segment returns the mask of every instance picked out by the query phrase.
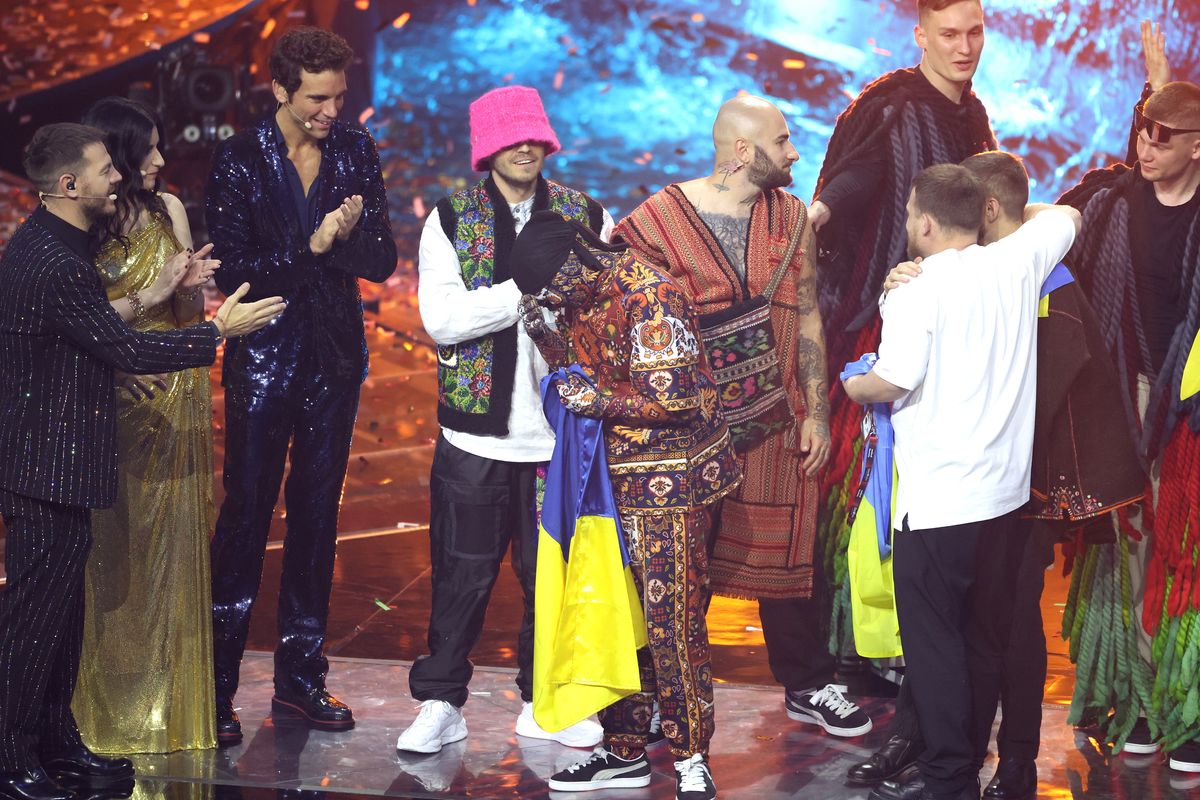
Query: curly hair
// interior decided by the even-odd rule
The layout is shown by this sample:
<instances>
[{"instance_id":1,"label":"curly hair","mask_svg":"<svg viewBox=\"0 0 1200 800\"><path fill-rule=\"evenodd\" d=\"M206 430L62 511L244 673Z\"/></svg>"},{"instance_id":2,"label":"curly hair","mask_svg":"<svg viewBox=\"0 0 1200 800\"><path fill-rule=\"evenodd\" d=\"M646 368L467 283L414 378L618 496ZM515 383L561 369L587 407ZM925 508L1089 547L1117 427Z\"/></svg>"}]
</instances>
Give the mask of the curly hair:
<instances>
[{"instance_id":1,"label":"curly hair","mask_svg":"<svg viewBox=\"0 0 1200 800\"><path fill-rule=\"evenodd\" d=\"M302 81L301 70L316 73L345 70L354 57L354 52L342 36L323 29L305 26L290 30L278 40L269 58L269 67L272 79L285 89L289 97L300 87Z\"/></svg>"}]
</instances>

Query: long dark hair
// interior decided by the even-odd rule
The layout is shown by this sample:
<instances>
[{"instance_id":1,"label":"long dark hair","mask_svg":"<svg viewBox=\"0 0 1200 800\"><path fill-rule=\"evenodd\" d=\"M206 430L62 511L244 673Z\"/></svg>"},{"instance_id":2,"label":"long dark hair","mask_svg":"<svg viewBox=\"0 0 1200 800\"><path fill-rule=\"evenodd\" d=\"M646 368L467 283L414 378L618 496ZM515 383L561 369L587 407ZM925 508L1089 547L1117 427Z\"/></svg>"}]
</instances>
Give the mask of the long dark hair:
<instances>
[{"instance_id":1,"label":"long dark hair","mask_svg":"<svg viewBox=\"0 0 1200 800\"><path fill-rule=\"evenodd\" d=\"M143 188L140 169L151 149L152 132L156 129L161 133L162 127L154 111L144 104L124 98L114 96L100 99L84 115L82 123L102 130L106 135L106 147L122 180L117 190L116 213L105 221L100 232L101 241L116 239L126 246L127 242L123 232L129 223L136 220L143 210L167 215L165 205L157 192Z\"/></svg>"}]
</instances>

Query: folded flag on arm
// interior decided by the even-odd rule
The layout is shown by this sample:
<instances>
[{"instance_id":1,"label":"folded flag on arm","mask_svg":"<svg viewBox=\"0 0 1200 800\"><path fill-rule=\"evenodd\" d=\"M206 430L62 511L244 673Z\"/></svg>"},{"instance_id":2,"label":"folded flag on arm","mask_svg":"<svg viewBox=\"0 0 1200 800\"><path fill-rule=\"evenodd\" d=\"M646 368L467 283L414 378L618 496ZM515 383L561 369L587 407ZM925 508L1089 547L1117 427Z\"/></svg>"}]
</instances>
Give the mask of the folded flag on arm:
<instances>
[{"instance_id":1,"label":"folded flag on arm","mask_svg":"<svg viewBox=\"0 0 1200 800\"><path fill-rule=\"evenodd\" d=\"M541 386L544 413L557 438L547 473L539 530L535 599L534 718L545 731L557 732L641 689L636 650L646 644L645 624L620 526L607 466L602 421L571 412L562 406L555 383L566 380L568 372L588 378L577 364L544 377Z\"/></svg>"}]
</instances>

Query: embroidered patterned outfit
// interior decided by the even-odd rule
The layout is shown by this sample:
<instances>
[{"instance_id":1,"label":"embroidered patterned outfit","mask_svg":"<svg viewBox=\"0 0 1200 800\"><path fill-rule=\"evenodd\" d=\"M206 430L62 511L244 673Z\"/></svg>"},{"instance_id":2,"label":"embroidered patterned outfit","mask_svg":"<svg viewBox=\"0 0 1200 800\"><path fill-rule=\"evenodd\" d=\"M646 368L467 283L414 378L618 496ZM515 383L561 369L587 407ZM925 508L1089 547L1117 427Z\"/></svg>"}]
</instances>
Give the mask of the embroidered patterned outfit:
<instances>
[{"instance_id":1,"label":"embroidered patterned outfit","mask_svg":"<svg viewBox=\"0 0 1200 800\"><path fill-rule=\"evenodd\" d=\"M707 579L706 541L711 507L735 488L740 475L713 381L701 352L698 326L684 294L664 271L625 252L601 254L595 266L581 266L577 255L567 259L560 272L574 276L576 285L558 326L567 343L566 358L581 365L590 380L559 384L563 403L576 412L605 420L605 443L614 492L646 618L648 647L639 652L643 690L600 712L608 750L625 759L644 751L655 699L659 703L665 734L677 759L706 753L714 729L712 682L706 623Z\"/></svg>"},{"instance_id":2,"label":"embroidered patterned outfit","mask_svg":"<svg viewBox=\"0 0 1200 800\"><path fill-rule=\"evenodd\" d=\"M770 668L777 682L792 692L821 686L834 678L834 661L826 646L828 607L826 591L813 589L818 577L814 548L819 508L819 480L804 474L802 458L784 431L771 436L738 458L746 480L721 504L710 545L710 579L714 593L758 600ZM719 312L762 293L786 253L795 226L802 223L803 203L780 189L764 192L753 206L749 220L744 275L740 275L710 229L678 185L670 185L647 200L618 226L617 232L642 259L667 269L700 314ZM769 313L786 395L798 429L808 414L797 348L801 314L817 313L813 291L802 293L799 275L805 252L798 250L770 302Z\"/></svg>"}]
</instances>

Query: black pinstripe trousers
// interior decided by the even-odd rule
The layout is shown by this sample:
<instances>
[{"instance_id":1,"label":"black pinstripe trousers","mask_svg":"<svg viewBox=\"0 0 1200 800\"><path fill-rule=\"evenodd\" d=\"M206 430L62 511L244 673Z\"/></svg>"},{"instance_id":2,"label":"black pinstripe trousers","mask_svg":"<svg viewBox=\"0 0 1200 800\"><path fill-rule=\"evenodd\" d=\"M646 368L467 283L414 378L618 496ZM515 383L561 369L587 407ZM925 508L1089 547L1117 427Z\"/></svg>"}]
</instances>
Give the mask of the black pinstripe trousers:
<instances>
[{"instance_id":1,"label":"black pinstripe trousers","mask_svg":"<svg viewBox=\"0 0 1200 800\"><path fill-rule=\"evenodd\" d=\"M84 571L91 542L89 510L85 508L48 502L0 490L0 511L6 527L6 585L0 592L0 772L20 771L38 764L37 754L79 742L70 706L79 667L84 615Z\"/></svg>"}]
</instances>

